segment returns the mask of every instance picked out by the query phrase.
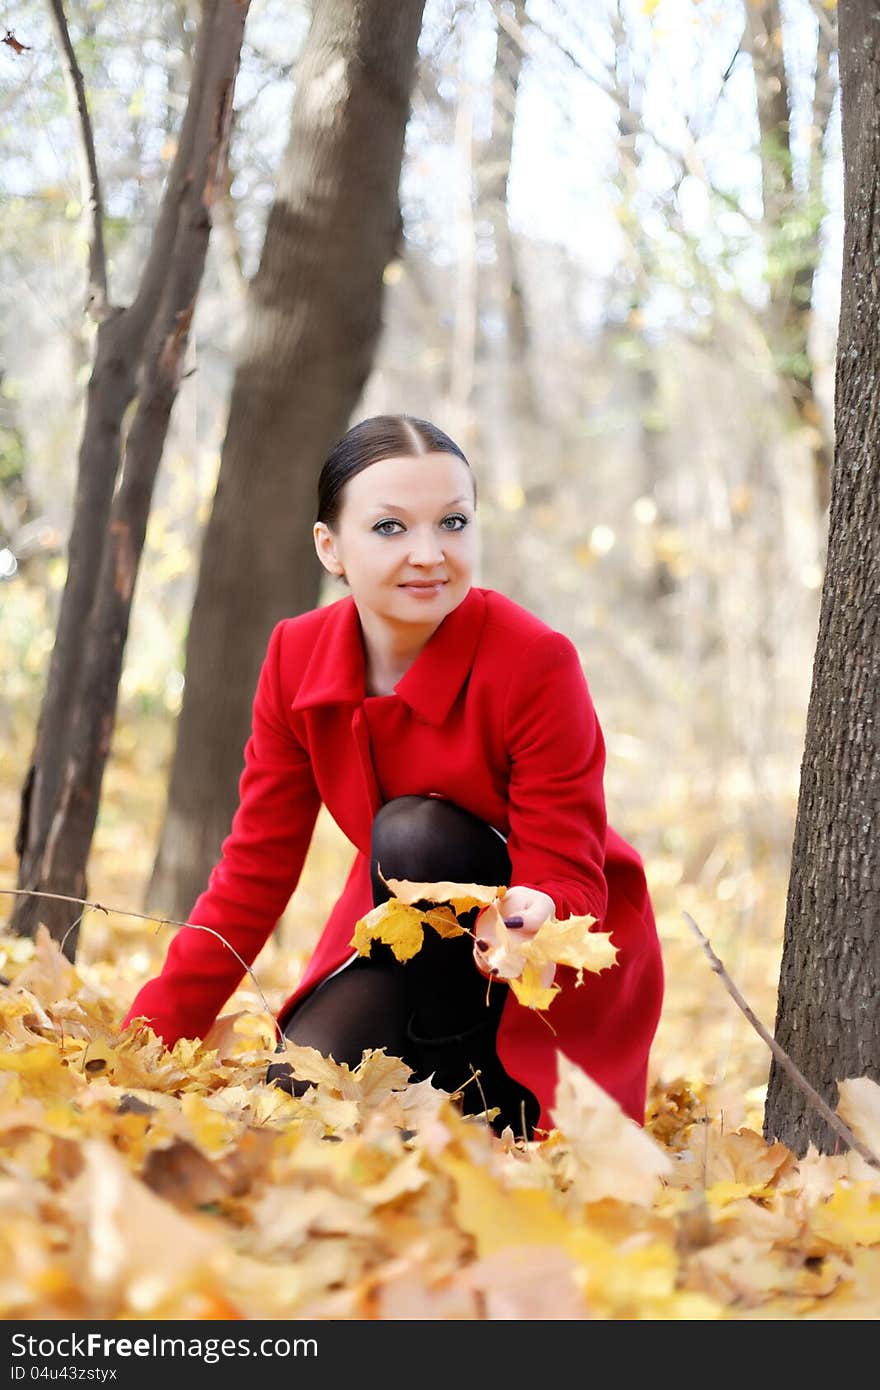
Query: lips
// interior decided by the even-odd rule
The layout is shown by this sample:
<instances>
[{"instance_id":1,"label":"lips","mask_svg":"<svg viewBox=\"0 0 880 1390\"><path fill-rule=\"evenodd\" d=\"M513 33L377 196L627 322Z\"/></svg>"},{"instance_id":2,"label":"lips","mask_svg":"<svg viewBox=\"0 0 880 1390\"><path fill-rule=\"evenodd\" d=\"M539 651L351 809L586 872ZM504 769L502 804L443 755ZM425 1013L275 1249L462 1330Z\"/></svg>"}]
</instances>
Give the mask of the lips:
<instances>
[{"instance_id":1,"label":"lips","mask_svg":"<svg viewBox=\"0 0 880 1390\"><path fill-rule=\"evenodd\" d=\"M411 589L433 590L444 586L449 581L441 581L415 581L402 584L398 587L403 587Z\"/></svg>"}]
</instances>

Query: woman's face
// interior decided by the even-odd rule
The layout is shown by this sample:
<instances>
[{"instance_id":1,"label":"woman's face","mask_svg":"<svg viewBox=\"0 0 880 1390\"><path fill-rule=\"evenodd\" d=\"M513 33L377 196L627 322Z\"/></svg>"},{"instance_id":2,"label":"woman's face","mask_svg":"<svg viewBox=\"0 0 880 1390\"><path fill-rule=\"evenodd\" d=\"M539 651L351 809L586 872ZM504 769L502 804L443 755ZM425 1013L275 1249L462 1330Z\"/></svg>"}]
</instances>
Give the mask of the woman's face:
<instances>
[{"instance_id":1,"label":"woman's face","mask_svg":"<svg viewBox=\"0 0 880 1390\"><path fill-rule=\"evenodd\" d=\"M434 453L419 457L392 457L373 463L351 478L345 486L340 514L334 531L319 521L314 528L315 545L321 562L332 574L345 574L361 615L371 614L395 628L415 625L432 630L462 601L472 584L477 548L473 479L468 466L454 454Z\"/></svg>"}]
</instances>

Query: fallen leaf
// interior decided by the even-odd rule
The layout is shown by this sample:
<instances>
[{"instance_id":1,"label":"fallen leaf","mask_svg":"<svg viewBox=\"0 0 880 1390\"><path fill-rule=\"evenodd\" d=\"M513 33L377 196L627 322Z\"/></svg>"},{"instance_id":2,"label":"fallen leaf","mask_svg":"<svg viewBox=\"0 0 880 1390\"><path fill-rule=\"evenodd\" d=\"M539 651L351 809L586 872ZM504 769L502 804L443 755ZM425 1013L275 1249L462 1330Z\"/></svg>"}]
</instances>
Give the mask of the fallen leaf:
<instances>
[{"instance_id":1,"label":"fallen leaf","mask_svg":"<svg viewBox=\"0 0 880 1390\"><path fill-rule=\"evenodd\" d=\"M672 1160L645 1131L626 1115L614 1099L563 1054L558 1052L558 1082L552 1116L555 1124L562 1133L570 1158L564 1169L582 1202L590 1202L611 1196L620 1201L649 1204L656 1198L660 1180L672 1171Z\"/></svg>"},{"instance_id":2,"label":"fallen leaf","mask_svg":"<svg viewBox=\"0 0 880 1390\"><path fill-rule=\"evenodd\" d=\"M838 1083L838 1098L837 1112L860 1142L875 1155L880 1157L880 1084L867 1077L845 1079Z\"/></svg>"}]
</instances>

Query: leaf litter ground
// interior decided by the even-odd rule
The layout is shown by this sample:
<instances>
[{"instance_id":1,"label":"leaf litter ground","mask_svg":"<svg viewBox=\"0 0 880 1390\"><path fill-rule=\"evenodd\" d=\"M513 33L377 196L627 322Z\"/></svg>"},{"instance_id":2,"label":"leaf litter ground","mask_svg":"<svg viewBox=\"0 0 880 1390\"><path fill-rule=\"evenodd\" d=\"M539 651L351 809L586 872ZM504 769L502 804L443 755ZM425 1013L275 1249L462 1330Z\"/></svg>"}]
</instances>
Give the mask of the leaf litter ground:
<instances>
[{"instance_id":1,"label":"leaf litter ground","mask_svg":"<svg viewBox=\"0 0 880 1390\"><path fill-rule=\"evenodd\" d=\"M84 922L80 963L72 968L43 932L36 943L0 936L0 999L4 1044L0 1057L0 1308L5 1319L351 1318L356 1319L873 1319L880 1304L880 1174L855 1154L797 1157L760 1136L765 1050L725 998L668 906L673 896L705 923L709 905L680 878L665 848L648 861L667 966L667 1003L658 1036L646 1129L640 1130L563 1058L554 1132L538 1144L495 1135L482 1120L464 1117L430 1083L408 1084L404 1064L375 1052L354 1072L311 1054L297 1061L314 1069L317 1085L300 1100L265 1084L266 1066L276 1058L271 1018L248 978L202 1046L181 1041L171 1052L149 1035L120 1035L119 1023L138 985L159 967L171 930L91 911ZM334 898L346 850L325 822L281 928L255 965L272 1007L283 998ZM141 814L137 834L123 817L99 821L92 894L103 901L130 907L132 875L149 868L137 858L149 840ZM737 982L766 1019L778 962L778 939L753 938L738 949ZM862 1079L845 1084L841 1109L860 1140L880 1149L878 1089ZM143 797L143 768L116 758L109 775L107 806ZM762 905L775 920L784 886L781 878ZM14 820L15 792L2 787L4 820ZM3 849L0 874L12 886L15 865ZM767 879L748 884L753 903Z\"/></svg>"},{"instance_id":2,"label":"leaf litter ground","mask_svg":"<svg viewBox=\"0 0 880 1390\"><path fill-rule=\"evenodd\" d=\"M4 937L0 1010L6 1045L0 1057L0 1298L5 1318L699 1319L872 1317L880 1294L880 1174L856 1155L797 1159L781 1144L767 1145L754 1129L727 1130L707 1115L706 1094L684 1082L653 1090L647 1127L640 1130L582 1073L561 1059L554 1132L540 1142L524 1143L508 1131L499 1140L481 1118L465 1118L428 1082L411 1084L404 1063L375 1051L354 1071L304 1049L291 1049L291 1061L317 1084L299 1099L265 1083L266 1066L276 1057L270 1016L243 990L203 1044L181 1041L170 1052L150 1033L119 1032L123 1004L95 966L71 967L42 928L35 944ZM848 1118L868 1138L878 1123L876 1086L862 1081L849 1101Z\"/></svg>"}]
</instances>

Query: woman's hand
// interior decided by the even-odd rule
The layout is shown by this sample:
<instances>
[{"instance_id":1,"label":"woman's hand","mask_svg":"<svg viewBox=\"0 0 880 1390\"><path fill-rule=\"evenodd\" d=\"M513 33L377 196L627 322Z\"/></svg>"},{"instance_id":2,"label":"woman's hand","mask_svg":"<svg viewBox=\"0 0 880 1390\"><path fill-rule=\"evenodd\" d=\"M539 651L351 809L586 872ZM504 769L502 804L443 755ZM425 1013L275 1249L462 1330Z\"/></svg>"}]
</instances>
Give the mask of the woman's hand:
<instances>
[{"instance_id":1,"label":"woman's hand","mask_svg":"<svg viewBox=\"0 0 880 1390\"><path fill-rule=\"evenodd\" d=\"M497 907L508 929L521 931L524 936L534 935L540 927L555 914L555 902L548 894L529 887L511 886L498 902Z\"/></svg>"},{"instance_id":2,"label":"woman's hand","mask_svg":"<svg viewBox=\"0 0 880 1390\"><path fill-rule=\"evenodd\" d=\"M533 936L544 923L555 914L555 902L549 895L536 889L522 886L511 886L495 905L507 929L521 939ZM483 974L492 975L486 961L487 954L498 944L493 926L494 914L485 909L477 917L474 924L474 961Z\"/></svg>"}]
</instances>

